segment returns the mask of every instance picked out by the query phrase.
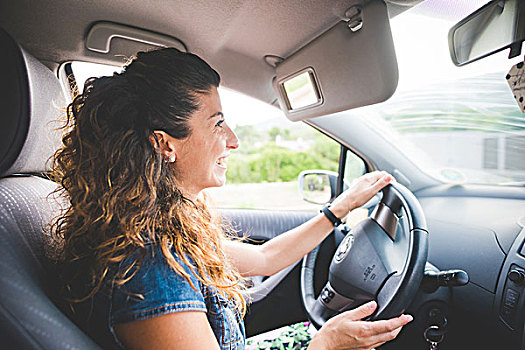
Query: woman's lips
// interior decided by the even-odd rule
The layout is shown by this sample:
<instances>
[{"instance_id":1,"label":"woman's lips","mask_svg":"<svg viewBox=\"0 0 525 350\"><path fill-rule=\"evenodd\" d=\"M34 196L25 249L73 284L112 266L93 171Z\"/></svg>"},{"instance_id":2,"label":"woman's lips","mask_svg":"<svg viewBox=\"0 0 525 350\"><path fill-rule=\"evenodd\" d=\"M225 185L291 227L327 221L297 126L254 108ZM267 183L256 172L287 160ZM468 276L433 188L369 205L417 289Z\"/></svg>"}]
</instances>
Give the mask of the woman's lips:
<instances>
[{"instance_id":1,"label":"woman's lips","mask_svg":"<svg viewBox=\"0 0 525 350\"><path fill-rule=\"evenodd\" d=\"M227 159L228 155L224 155L226 156L222 156L217 159L216 164L219 167L226 169L227 167Z\"/></svg>"}]
</instances>

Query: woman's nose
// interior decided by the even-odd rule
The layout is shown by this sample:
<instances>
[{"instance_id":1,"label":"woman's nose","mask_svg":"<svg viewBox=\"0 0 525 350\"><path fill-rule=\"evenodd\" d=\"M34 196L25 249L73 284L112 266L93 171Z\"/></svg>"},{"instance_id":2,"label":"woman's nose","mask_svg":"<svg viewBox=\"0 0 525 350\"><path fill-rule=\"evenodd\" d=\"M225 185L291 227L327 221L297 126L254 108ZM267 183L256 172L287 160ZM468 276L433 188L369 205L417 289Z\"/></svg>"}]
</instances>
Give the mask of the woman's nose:
<instances>
[{"instance_id":1,"label":"woman's nose","mask_svg":"<svg viewBox=\"0 0 525 350\"><path fill-rule=\"evenodd\" d=\"M226 142L226 146L231 149L237 149L239 146L239 140L236 135L234 131L227 125L226 129L227 133Z\"/></svg>"}]
</instances>

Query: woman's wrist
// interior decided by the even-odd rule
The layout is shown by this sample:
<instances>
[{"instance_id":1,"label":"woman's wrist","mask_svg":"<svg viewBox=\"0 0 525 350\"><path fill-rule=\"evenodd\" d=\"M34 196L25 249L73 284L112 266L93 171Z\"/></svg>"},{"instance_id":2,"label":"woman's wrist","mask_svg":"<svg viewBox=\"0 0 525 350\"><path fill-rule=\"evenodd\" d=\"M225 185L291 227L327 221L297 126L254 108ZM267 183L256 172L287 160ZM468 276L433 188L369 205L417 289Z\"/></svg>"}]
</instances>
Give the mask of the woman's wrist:
<instances>
[{"instance_id":1,"label":"woman's wrist","mask_svg":"<svg viewBox=\"0 0 525 350\"><path fill-rule=\"evenodd\" d=\"M355 197L346 192L337 197L331 204L330 209L339 219L343 219L351 210L355 209L356 206Z\"/></svg>"},{"instance_id":2,"label":"woman's wrist","mask_svg":"<svg viewBox=\"0 0 525 350\"><path fill-rule=\"evenodd\" d=\"M330 209L335 216L339 219L342 220L348 213L348 211L343 208L339 208L334 206L331 206Z\"/></svg>"},{"instance_id":3,"label":"woman's wrist","mask_svg":"<svg viewBox=\"0 0 525 350\"><path fill-rule=\"evenodd\" d=\"M325 323L318 331L314 336L311 341L309 345L308 350L334 350L339 348L338 344L333 342L338 339L338 335L341 336L337 329L338 328L337 321L332 318Z\"/></svg>"},{"instance_id":4,"label":"woman's wrist","mask_svg":"<svg viewBox=\"0 0 525 350\"><path fill-rule=\"evenodd\" d=\"M329 348L328 344L326 343L322 333L320 331L314 335L309 344L307 350L328 350Z\"/></svg>"},{"instance_id":5,"label":"woman's wrist","mask_svg":"<svg viewBox=\"0 0 525 350\"><path fill-rule=\"evenodd\" d=\"M330 209L335 216L341 220L352 210L352 208L348 208L345 204L344 206L345 203L337 203L337 201L336 200L330 207Z\"/></svg>"}]
</instances>

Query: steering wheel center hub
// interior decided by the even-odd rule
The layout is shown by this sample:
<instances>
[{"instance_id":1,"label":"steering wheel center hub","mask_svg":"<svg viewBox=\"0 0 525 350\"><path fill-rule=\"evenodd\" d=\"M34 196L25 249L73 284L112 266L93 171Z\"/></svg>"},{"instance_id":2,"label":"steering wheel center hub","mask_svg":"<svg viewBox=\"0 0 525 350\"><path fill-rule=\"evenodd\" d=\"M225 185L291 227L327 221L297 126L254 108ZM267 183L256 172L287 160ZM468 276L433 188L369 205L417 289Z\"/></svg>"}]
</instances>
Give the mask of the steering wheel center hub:
<instances>
[{"instance_id":1,"label":"steering wheel center hub","mask_svg":"<svg viewBox=\"0 0 525 350\"><path fill-rule=\"evenodd\" d=\"M330 266L329 281L336 292L359 303L374 299L386 279L395 272L389 261L385 256L390 249L379 250L375 242L383 238L380 236L385 236L385 232L374 220L367 218L353 229L351 239L347 235L338 248ZM348 243L344 244L346 239Z\"/></svg>"}]
</instances>

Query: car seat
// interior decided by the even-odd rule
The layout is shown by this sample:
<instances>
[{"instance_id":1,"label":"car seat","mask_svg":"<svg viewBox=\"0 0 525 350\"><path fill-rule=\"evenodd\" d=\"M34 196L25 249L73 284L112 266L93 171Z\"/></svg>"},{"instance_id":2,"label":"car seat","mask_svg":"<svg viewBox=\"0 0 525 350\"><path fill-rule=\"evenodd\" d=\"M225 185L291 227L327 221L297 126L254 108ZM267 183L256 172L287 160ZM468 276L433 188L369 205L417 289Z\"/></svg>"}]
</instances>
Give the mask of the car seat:
<instances>
[{"instance_id":1,"label":"car seat","mask_svg":"<svg viewBox=\"0 0 525 350\"><path fill-rule=\"evenodd\" d=\"M48 224L59 212L60 205L48 195L56 188L56 184L42 176L49 168L49 160L60 140L56 122L64 113L67 102L59 81L52 71L22 49L5 31L0 28L0 67L1 72L0 119L0 315L0 343L3 349L99 349L95 342L79 329L53 302L57 284L52 262L49 256L56 253L57 247L53 245Z\"/></svg>"}]
</instances>

